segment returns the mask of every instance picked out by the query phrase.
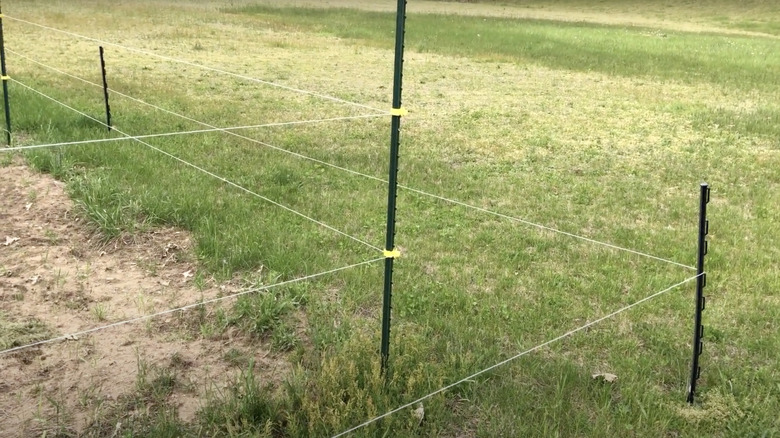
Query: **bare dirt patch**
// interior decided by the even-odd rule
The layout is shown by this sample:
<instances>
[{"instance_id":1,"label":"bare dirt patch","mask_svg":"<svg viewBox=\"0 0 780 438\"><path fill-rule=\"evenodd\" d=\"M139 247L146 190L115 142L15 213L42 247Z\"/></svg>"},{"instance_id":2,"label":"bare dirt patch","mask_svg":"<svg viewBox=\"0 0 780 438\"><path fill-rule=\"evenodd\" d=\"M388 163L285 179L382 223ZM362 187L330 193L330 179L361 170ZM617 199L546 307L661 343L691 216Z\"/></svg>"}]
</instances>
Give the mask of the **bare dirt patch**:
<instances>
[{"instance_id":1,"label":"bare dirt patch","mask_svg":"<svg viewBox=\"0 0 780 438\"><path fill-rule=\"evenodd\" d=\"M197 316L208 319L214 306L117 326L60 341L11 352L6 350L40 340L92 329L234 292L239 287L232 283L219 284L208 279L195 283L196 265L190 236L184 231L167 228L104 245L77 215L62 182L45 175L35 173L15 159L9 166L0 167L0 324L15 330L0 330L0 437L34 436L45 431L80 431L137 389L140 368L170 370L178 384L167 400L178 409L179 417L187 421L195 415L206 390L223 386L239 370L228 352L240 351L247 360L253 357L261 378L275 380L286 371L287 362L261 345L250 345L247 339L227 331L216 338L204 339L198 332Z\"/></svg>"}]
</instances>

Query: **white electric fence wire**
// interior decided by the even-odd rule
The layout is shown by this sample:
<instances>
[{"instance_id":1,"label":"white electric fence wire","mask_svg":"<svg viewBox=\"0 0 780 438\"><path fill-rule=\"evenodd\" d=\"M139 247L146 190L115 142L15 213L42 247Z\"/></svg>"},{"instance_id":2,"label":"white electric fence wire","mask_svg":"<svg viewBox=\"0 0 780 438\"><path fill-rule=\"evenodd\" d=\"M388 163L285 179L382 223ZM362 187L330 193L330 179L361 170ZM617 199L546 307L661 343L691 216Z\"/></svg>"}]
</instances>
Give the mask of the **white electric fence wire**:
<instances>
[{"instance_id":1,"label":"white electric fence wire","mask_svg":"<svg viewBox=\"0 0 780 438\"><path fill-rule=\"evenodd\" d=\"M658 261L664 262L691 270L697 270L694 266L687 265L671 260L628 248L597 240L532 222L524 219L512 216L469 204L464 202L434 194L400 184L399 188L421 195L481 212L543 230L559 234L609 248L614 250L626 252ZM139 99L112 90L114 93L167 113L186 119L218 131L222 130L226 133L251 142L310 161L382 183L387 184L387 180L330 163L263 142L259 140L232 132L226 130L229 128L217 128L212 125L143 101ZM82 81L102 88L102 86L61 71L55 68L23 56L28 60Z\"/></svg>"},{"instance_id":2,"label":"white electric fence wire","mask_svg":"<svg viewBox=\"0 0 780 438\"><path fill-rule=\"evenodd\" d=\"M306 160L310 161L355 175L371 179L385 184L388 182L377 177L366 174L333 164L279 147L253 138L229 131L228 128L219 128L210 124L147 102L142 100L115 90L111 89L112 93L158 110L198 124L217 131L221 131L238 138L245 140ZM78 80L98 87L102 89L102 85L87 80L65 72L22 55L20 55L24 58L39 65ZM384 113L382 114L375 114L357 117L380 117L388 115Z\"/></svg>"},{"instance_id":3,"label":"white electric fence wire","mask_svg":"<svg viewBox=\"0 0 780 438\"><path fill-rule=\"evenodd\" d=\"M72 74L19 53L10 49L6 49L9 53L45 68L71 78L93 86L103 90L103 85ZM220 129L184 115L150 103L121 92L113 88L109 88L111 93L128 99L166 113L206 126L208 126L215 130L220 130ZM327 119L322 119L322 121L337 120L344 120L375 117L381 117L389 115L386 111L376 114L349 116ZM297 122L286 122L290 124L296 124L307 123L307 121L301 121ZM318 118L309 122L315 122L320 121ZM226 130L231 128L220 128Z\"/></svg>"},{"instance_id":4,"label":"white electric fence wire","mask_svg":"<svg viewBox=\"0 0 780 438\"><path fill-rule=\"evenodd\" d=\"M102 125L107 127L106 123L79 110L74 108L43 93L15 79L11 78L10 81L15 83L21 86L54 102L68 109L81 115Z\"/></svg>"},{"instance_id":5,"label":"white electric fence wire","mask_svg":"<svg viewBox=\"0 0 780 438\"><path fill-rule=\"evenodd\" d=\"M520 223L543 230L563 235L616 250L622 251L682 267L692 270L696 270L695 267L687 265L671 260L638 251L589 238L528 221L523 219L507 215L452 199L446 198L409 187L398 185L402 188L418 194L434 198L439 200L457 205Z\"/></svg>"},{"instance_id":6,"label":"white electric fence wire","mask_svg":"<svg viewBox=\"0 0 780 438\"><path fill-rule=\"evenodd\" d=\"M704 274L700 274L682 281L661 291L655 293L640 300L619 309L611 313L577 328L569 331L557 337L526 350L500 362L437 390L383 414L351 428L331 437L337 438L350 433L416 404L463 383L471 380L483 374L517 359L528 354L536 351L610 318L676 288L697 278Z\"/></svg>"},{"instance_id":7,"label":"white electric fence wire","mask_svg":"<svg viewBox=\"0 0 780 438\"><path fill-rule=\"evenodd\" d=\"M312 96L340 103L375 111L387 115L389 112L366 105L350 101L333 96L301 89L268 81L200 64L185 60L175 58L136 48L126 46L98 39L40 24L6 15L4 15L4 18L34 26L51 31L90 41L96 42L105 46L111 46L157 58L190 66L213 72L227 75L246 80L298 93Z\"/></svg>"},{"instance_id":8,"label":"white electric fence wire","mask_svg":"<svg viewBox=\"0 0 780 438\"><path fill-rule=\"evenodd\" d=\"M75 339L82 336L120 326L154 318L164 315L187 310L198 307L203 306L253 293L265 291L278 287L309 280L342 271L374 263L386 259L382 257L334 269L265 286L252 288L226 296L214 298L196 303L134 318L120 321L102 326L77 332L8 349L0 351L0 355L3 355L30 348L65 340Z\"/></svg>"},{"instance_id":9,"label":"white electric fence wire","mask_svg":"<svg viewBox=\"0 0 780 438\"><path fill-rule=\"evenodd\" d=\"M360 116L354 116L286 122L275 122L262 124L231 127L170 132L166 133L152 134L124 137L109 138L53 143L0 148L0 153L5 152L12 152L35 149L94 144L101 143L128 141L139 139L159 138L176 136L229 131L244 130L272 127L286 126L329 122L379 117L383 117L383 115L362 115Z\"/></svg>"},{"instance_id":10,"label":"white electric fence wire","mask_svg":"<svg viewBox=\"0 0 780 438\"><path fill-rule=\"evenodd\" d=\"M382 251L382 249L356 237L335 228L323 222L319 221L293 209L270 199L216 174L148 143L136 137L135 141L140 143L187 166L188 166L238 189L246 193L261 199L271 204L312 222L334 232L364 245L377 251ZM100 124L107 127L108 125L104 122L91 117L61 102L56 99L30 87L14 79L10 79L14 82L54 102L88 117ZM132 138L133 136L113 127L114 131L126 137Z\"/></svg>"}]
</instances>

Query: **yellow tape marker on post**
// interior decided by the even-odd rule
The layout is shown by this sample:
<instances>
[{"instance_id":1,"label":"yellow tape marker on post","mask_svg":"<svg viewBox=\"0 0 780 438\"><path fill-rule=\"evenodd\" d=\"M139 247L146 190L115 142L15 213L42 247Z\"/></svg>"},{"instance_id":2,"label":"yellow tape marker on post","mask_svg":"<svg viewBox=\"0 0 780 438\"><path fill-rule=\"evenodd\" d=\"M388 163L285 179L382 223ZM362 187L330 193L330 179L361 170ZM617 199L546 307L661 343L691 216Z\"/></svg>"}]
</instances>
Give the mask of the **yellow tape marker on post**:
<instances>
[{"instance_id":1,"label":"yellow tape marker on post","mask_svg":"<svg viewBox=\"0 0 780 438\"><path fill-rule=\"evenodd\" d=\"M4 81L10 80L11 79L10 76L0 76L0 79Z\"/></svg>"},{"instance_id":2,"label":"yellow tape marker on post","mask_svg":"<svg viewBox=\"0 0 780 438\"><path fill-rule=\"evenodd\" d=\"M393 250L385 250L384 249L383 254L385 258L397 258L401 256L401 254L399 250L395 249Z\"/></svg>"},{"instance_id":3,"label":"yellow tape marker on post","mask_svg":"<svg viewBox=\"0 0 780 438\"><path fill-rule=\"evenodd\" d=\"M390 112L391 115L394 116L404 116L408 114L408 111L404 108L392 108Z\"/></svg>"}]
</instances>

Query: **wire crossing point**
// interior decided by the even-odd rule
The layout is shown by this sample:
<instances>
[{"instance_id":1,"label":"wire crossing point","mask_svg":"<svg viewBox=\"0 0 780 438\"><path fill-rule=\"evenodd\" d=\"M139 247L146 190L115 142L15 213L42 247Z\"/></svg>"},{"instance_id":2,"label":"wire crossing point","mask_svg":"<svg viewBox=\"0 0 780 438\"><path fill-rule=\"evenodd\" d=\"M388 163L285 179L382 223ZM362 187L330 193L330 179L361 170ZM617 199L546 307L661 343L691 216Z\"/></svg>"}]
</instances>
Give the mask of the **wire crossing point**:
<instances>
[{"instance_id":1,"label":"wire crossing point","mask_svg":"<svg viewBox=\"0 0 780 438\"><path fill-rule=\"evenodd\" d=\"M708 251L708 244L706 237L709 231L709 222L707 218L707 205L710 200L710 189L708 183L702 183L700 187L700 207L698 241L697 274L694 324L692 350L692 359L689 386L688 385L687 403L693 404L695 396L697 381L701 374L701 368L699 365L699 359L703 349L704 326L702 324L702 313L705 307L705 297L703 294L703 290L706 285L706 273L704 270L704 259Z\"/></svg>"}]
</instances>

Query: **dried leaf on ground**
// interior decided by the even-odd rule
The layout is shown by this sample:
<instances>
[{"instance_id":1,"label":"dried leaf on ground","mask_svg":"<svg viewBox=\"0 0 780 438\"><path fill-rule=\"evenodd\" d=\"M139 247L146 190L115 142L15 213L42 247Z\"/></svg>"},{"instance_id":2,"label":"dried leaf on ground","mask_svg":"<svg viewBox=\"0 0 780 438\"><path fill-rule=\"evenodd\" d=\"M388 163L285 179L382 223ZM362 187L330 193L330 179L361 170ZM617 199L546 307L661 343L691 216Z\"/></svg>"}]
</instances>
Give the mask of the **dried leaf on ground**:
<instances>
[{"instance_id":1,"label":"dried leaf on ground","mask_svg":"<svg viewBox=\"0 0 780 438\"><path fill-rule=\"evenodd\" d=\"M596 373L592 375L593 380L594 379L603 379L603 381L610 383L617 381L618 377L617 375L609 373Z\"/></svg>"}]
</instances>

